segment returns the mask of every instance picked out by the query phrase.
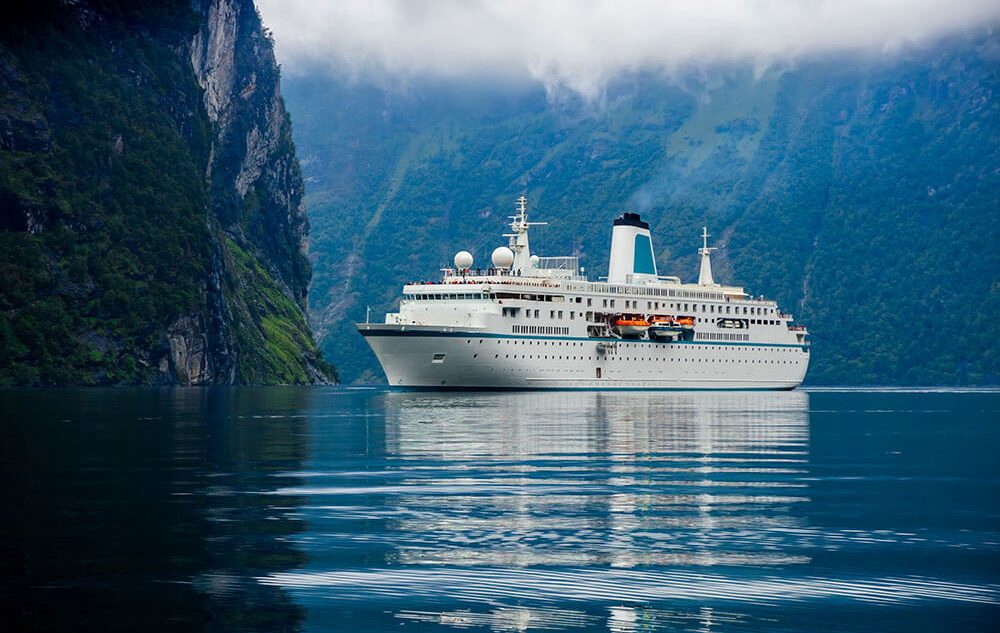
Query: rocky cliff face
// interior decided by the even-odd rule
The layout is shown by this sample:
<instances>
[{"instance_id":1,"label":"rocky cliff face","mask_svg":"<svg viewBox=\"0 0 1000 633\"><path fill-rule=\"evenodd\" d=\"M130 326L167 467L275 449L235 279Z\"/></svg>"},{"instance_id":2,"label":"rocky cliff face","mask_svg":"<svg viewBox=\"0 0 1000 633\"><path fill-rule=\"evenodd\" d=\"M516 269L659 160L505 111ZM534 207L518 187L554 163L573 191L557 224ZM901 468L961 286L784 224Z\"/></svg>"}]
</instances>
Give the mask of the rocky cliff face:
<instances>
[{"instance_id":1,"label":"rocky cliff face","mask_svg":"<svg viewBox=\"0 0 1000 633\"><path fill-rule=\"evenodd\" d=\"M182 384L308 383L326 380L332 370L319 356L304 317L311 271L305 254L309 227L303 204L303 187L270 39L251 0L206 0L195 2L58 2L22 11L0 29L0 272L0 384L127 383Z\"/></svg>"},{"instance_id":2,"label":"rocky cliff face","mask_svg":"<svg viewBox=\"0 0 1000 633\"><path fill-rule=\"evenodd\" d=\"M216 131L208 170L213 192L213 211L226 231L252 241L270 265L271 271L300 305L304 308L310 273L306 252L309 225L303 204L303 184L291 137L290 122L280 94L278 69L270 40L264 32L258 15L252 3L233 0L207 0L201 5L205 19L191 46L191 61L198 83L203 89L206 112Z\"/></svg>"}]
</instances>

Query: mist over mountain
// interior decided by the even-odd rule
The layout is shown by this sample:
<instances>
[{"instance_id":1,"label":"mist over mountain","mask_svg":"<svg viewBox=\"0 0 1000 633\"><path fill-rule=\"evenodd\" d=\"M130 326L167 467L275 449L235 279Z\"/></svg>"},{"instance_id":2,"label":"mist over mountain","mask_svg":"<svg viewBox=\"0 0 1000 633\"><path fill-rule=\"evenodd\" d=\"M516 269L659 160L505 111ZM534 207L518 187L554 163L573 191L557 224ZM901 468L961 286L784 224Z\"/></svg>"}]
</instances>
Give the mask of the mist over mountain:
<instances>
[{"instance_id":1,"label":"mist over mountain","mask_svg":"<svg viewBox=\"0 0 1000 633\"><path fill-rule=\"evenodd\" d=\"M405 82L420 77L460 80L522 80L543 85L551 97L568 91L588 101L601 101L607 88L625 74L648 70L667 78L682 79L693 70L734 63L751 66L758 75L767 69L786 68L835 54L848 65L932 45L942 38L977 32L1000 21L1000 6L992 0L955 0L945 3L934 0L715 0L709 4L679 0L551 0L542 3L526 0L442 2L419 0L341 0L334 3L305 0L260 0L261 8L277 38L279 58L292 73L335 72L368 81L374 78Z\"/></svg>"},{"instance_id":2,"label":"mist over mountain","mask_svg":"<svg viewBox=\"0 0 1000 633\"><path fill-rule=\"evenodd\" d=\"M533 249L542 255L578 254L592 279L606 273L611 220L625 210L638 210L651 224L660 273L695 278L699 228L707 224L717 247L716 278L774 298L811 329L814 348L807 384L995 384L1000 376L996 317L1000 303L1000 257L995 246L1000 235L1000 80L997 36L982 28L975 36L960 35L884 56L821 55L764 70L751 62L720 62L668 75L658 68L621 73L603 83L598 101L580 92L553 92L546 83L434 75L359 77L355 72L292 72L283 83L305 179L306 200L313 226L311 317L322 347L347 381L379 381L377 362L349 323L394 310L403 282L435 278L457 250L469 249L482 264L498 244L516 195L526 192L533 219L551 223L533 234Z\"/></svg>"}]
</instances>

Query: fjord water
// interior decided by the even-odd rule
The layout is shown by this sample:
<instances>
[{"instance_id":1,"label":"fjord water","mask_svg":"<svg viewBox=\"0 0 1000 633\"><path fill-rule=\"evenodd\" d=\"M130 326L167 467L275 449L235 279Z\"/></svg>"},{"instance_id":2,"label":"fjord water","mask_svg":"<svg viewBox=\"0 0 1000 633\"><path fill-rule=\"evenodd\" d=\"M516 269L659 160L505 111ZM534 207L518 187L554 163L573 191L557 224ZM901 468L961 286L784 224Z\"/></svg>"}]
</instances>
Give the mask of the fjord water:
<instances>
[{"instance_id":1,"label":"fjord water","mask_svg":"<svg viewBox=\"0 0 1000 633\"><path fill-rule=\"evenodd\" d=\"M1000 394L993 392L575 393L395 393L376 390L274 388L223 389L0 391L4 502L3 595L6 630L481 631L882 631L991 630L1000 616Z\"/></svg>"}]
</instances>

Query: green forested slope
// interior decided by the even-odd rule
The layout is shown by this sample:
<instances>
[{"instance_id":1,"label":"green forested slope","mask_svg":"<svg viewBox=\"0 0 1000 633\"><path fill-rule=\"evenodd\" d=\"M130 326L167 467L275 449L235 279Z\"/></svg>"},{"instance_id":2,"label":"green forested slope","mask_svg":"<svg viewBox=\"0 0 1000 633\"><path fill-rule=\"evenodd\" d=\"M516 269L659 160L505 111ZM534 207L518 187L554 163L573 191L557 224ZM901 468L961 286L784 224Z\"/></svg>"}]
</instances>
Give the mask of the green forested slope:
<instances>
[{"instance_id":1,"label":"green forested slope","mask_svg":"<svg viewBox=\"0 0 1000 633\"><path fill-rule=\"evenodd\" d=\"M808 381L813 384L995 384L1000 376L996 318L1000 288L1000 256L996 247L1000 222L1000 81L996 37L987 37L880 61L830 60L756 78L742 69L717 69L685 82L667 82L655 76L635 76L612 85L603 104L548 103L541 91L505 86L412 83L406 90L388 90L313 76L288 78L285 91L294 117L313 228L314 278L311 309L324 348L348 380L378 380L378 366L348 322L364 318L366 304L378 315L392 309L404 280L434 277L455 251L468 247L482 263L496 244L515 196L526 191L535 219L553 222L532 237L536 252L581 255L591 277L605 274L611 219L625 209L637 210L651 221L661 272L695 278L699 227L706 223L718 241L717 278L775 298L813 332L814 353Z\"/></svg>"},{"instance_id":2,"label":"green forested slope","mask_svg":"<svg viewBox=\"0 0 1000 633\"><path fill-rule=\"evenodd\" d=\"M206 24L210 2L194 11L190 2L38 2L27 8L19 3L0 27L0 385L311 382L319 377L317 353L302 312L309 268L303 256L284 243L299 244L298 226L270 226L267 239L283 243L279 249L254 234L261 217L285 217L289 213L266 201L232 199L221 175L244 158L237 152L221 155L235 145L206 113L203 90L192 68L189 50L194 37ZM278 191L267 177L269 165L282 164L291 179L300 177L284 111L286 147L276 147L266 158L255 188L272 197L301 195L301 179ZM262 31L252 3L243 2L241 28ZM245 62L277 85L277 68L262 58ZM228 217L218 211L223 207L234 210Z\"/></svg>"}]
</instances>

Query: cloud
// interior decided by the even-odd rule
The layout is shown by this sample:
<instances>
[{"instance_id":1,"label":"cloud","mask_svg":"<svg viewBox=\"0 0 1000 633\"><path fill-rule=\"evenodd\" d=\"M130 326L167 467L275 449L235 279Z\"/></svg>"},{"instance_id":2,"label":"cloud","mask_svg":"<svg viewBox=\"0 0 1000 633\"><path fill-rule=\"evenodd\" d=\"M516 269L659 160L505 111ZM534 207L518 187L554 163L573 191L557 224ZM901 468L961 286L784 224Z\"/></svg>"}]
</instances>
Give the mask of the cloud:
<instances>
[{"instance_id":1,"label":"cloud","mask_svg":"<svg viewBox=\"0 0 1000 633\"><path fill-rule=\"evenodd\" d=\"M864 52L889 53L958 33L994 27L1000 20L1000 2L994 0L329 0L257 0L266 25L274 32L280 61L291 73L321 65L356 75L531 78L554 90L566 87L588 98L597 95L608 80L621 73L640 70L674 71L692 65L739 62L762 68L820 54Z\"/></svg>"}]
</instances>

